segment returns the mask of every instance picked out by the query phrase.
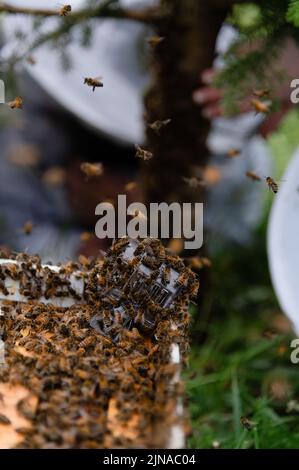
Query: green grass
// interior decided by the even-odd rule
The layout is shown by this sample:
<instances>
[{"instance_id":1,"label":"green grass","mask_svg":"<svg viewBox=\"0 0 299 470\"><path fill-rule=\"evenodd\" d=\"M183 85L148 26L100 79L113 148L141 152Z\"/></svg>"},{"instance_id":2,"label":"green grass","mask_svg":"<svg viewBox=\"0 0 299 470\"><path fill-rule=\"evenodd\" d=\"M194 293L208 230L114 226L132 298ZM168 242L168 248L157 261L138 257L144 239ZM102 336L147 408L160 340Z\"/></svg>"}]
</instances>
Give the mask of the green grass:
<instances>
[{"instance_id":1,"label":"green grass","mask_svg":"<svg viewBox=\"0 0 299 470\"><path fill-rule=\"evenodd\" d=\"M254 242L247 248L232 247L219 255L213 261L213 267L210 274L210 286L198 311L193 311L192 346L188 367L185 372L186 383L192 426L192 433L189 439L189 448L213 448L213 443L223 448L243 449L248 448L299 448L299 411L289 411L290 400L299 400L299 365L292 364L290 360L290 344L293 334L285 331L285 324L274 295L268 273L265 249L265 226L257 232ZM240 420L241 416L247 416L253 427L249 430L245 429ZM276 333L272 339L265 338L265 332L275 329Z\"/></svg>"}]
</instances>

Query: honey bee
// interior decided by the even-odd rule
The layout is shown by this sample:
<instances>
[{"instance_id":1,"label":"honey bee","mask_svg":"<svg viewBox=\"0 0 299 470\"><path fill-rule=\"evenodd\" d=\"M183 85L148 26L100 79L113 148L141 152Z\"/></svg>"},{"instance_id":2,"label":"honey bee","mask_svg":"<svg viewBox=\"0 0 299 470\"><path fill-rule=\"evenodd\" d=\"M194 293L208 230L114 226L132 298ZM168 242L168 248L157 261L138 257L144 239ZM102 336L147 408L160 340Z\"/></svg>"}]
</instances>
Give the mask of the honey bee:
<instances>
[{"instance_id":1,"label":"honey bee","mask_svg":"<svg viewBox=\"0 0 299 470\"><path fill-rule=\"evenodd\" d=\"M184 247L184 243L183 239L179 238L173 238L175 239L171 239L168 245L168 249L173 253L177 255L181 253L183 251Z\"/></svg>"},{"instance_id":2,"label":"honey bee","mask_svg":"<svg viewBox=\"0 0 299 470\"><path fill-rule=\"evenodd\" d=\"M153 153L147 150L142 148L138 145L136 143L135 147L136 149L136 158L139 158L145 161L147 161L153 158Z\"/></svg>"},{"instance_id":3,"label":"honey bee","mask_svg":"<svg viewBox=\"0 0 299 470\"><path fill-rule=\"evenodd\" d=\"M277 337L278 334L277 331L273 330L268 330L264 331L262 335L263 335L264 338L271 340Z\"/></svg>"},{"instance_id":4,"label":"honey bee","mask_svg":"<svg viewBox=\"0 0 299 470\"><path fill-rule=\"evenodd\" d=\"M4 415L0 413L0 425L7 425L11 424L11 421Z\"/></svg>"},{"instance_id":5,"label":"honey bee","mask_svg":"<svg viewBox=\"0 0 299 470\"><path fill-rule=\"evenodd\" d=\"M35 416L38 404L38 399L35 395L31 395L21 400L17 403L17 410L24 416L29 419L33 419Z\"/></svg>"},{"instance_id":6,"label":"honey bee","mask_svg":"<svg viewBox=\"0 0 299 470\"><path fill-rule=\"evenodd\" d=\"M21 274L19 269L17 265L15 264L8 264L5 268L5 273L10 277L15 280L19 279L20 275Z\"/></svg>"},{"instance_id":7,"label":"honey bee","mask_svg":"<svg viewBox=\"0 0 299 470\"><path fill-rule=\"evenodd\" d=\"M263 102L258 99L252 99L251 102L252 107L255 109L256 113L265 113L265 114L269 113L270 109L268 104Z\"/></svg>"},{"instance_id":8,"label":"honey bee","mask_svg":"<svg viewBox=\"0 0 299 470\"><path fill-rule=\"evenodd\" d=\"M176 285L180 287L182 286L186 286L188 281L189 274L187 270L185 269L179 276L176 282Z\"/></svg>"},{"instance_id":9,"label":"honey bee","mask_svg":"<svg viewBox=\"0 0 299 470\"><path fill-rule=\"evenodd\" d=\"M232 148L230 149L229 149L226 155L229 158L233 158L239 156L241 152L240 151L239 149Z\"/></svg>"},{"instance_id":10,"label":"honey bee","mask_svg":"<svg viewBox=\"0 0 299 470\"><path fill-rule=\"evenodd\" d=\"M32 233L33 229L33 225L32 221L27 221L24 225L22 229L22 232L26 235L30 235Z\"/></svg>"},{"instance_id":11,"label":"honey bee","mask_svg":"<svg viewBox=\"0 0 299 470\"><path fill-rule=\"evenodd\" d=\"M195 189L199 187L205 186L206 184L206 182L196 177L192 177L188 178L187 177L183 177L182 179L190 188Z\"/></svg>"},{"instance_id":12,"label":"honey bee","mask_svg":"<svg viewBox=\"0 0 299 470\"><path fill-rule=\"evenodd\" d=\"M81 265L86 268L89 268L91 263L89 259L85 256L81 254L80 256L79 254L78 260Z\"/></svg>"},{"instance_id":13,"label":"honey bee","mask_svg":"<svg viewBox=\"0 0 299 470\"><path fill-rule=\"evenodd\" d=\"M269 95L270 91L269 89L254 89L253 91L253 95L259 98L261 98Z\"/></svg>"},{"instance_id":14,"label":"honey bee","mask_svg":"<svg viewBox=\"0 0 299 470\"><path fill-rule=\"evenodd\" d=\"M86 231L82 233L81 232L80 239L82 242L86 242L90 240L93 236L94 235L90 232Z\"/></svg>"},{"instance_id":15,"label":"honey bee","mask_svg":"<svg viewBox=\"0 0 299 470\"><path fill-rule=\"evenodd\" d=\"M95 341L95 337L93 336L89 336L87 337L79 343L79 348L87 349L89 347L94 344Z\"/></svg>"},{"instance_id":16,"label":"honey bee","mask_svg":"<svg viewBox=\"0 0 299 470\"><path fill-rule=\"evenodd\" d=\"M86 86L92 87L93 91L94 92L96 88L102 87L104 86L102 81L102 77L94 77L96 78L85 77L84 80L84 84L88 85Z\"/></svg>"},{"instance_id":17,"label":"honey bee","mask_svg":"<svg viewBox=\"0 0 299 470\"><path fill-rule=\"evenodd\" d=\"M60 16L64 17L71 13L72 9L71 5L64 5L60 8L59 15Z\"/></svg>"},{"instance_id":18,"label":"honey bee","mask_svg":"<svg viewBox=\"0 0 299 470\"><path fill-rule=\"evenodd\" d=\"M266 182L270 190L272 190L272 192L276 194L278 191L278 185L273 178L272 178L268 176L267 178L266 176Z\"/></svg>"},{"instance_id":19,"label":"honey bee","mask_svg":"<svg viewBox=\"0 0 299 470\"><path fill-rule=\"evenodd\" d=\"M142 259L142 263L150 268L154 270L155 269L158 267L159 261L155 257L147 255L145 255Z\"/></svg>"},{"instance_id":20,"label":"honey bee","mask_svg":"<svg viewBox=\"0 0 299 470\"><path fill-rule=\"evenodd\" d=\"M129 265L132 267L133 267L137 266L140 262L140 258L137 256L134 257L134 258L129 261Z\"/></svg>"},{"instance_id":21,"label":"honey bee","mask_svg":"<svg viewBox=\"0 0 299 470\"><path fill-rule=\"evenodd\" d=\"M160 245L159 247L158 256L159 262L162 263L164 262L166 257L166 253L165 249L163 245Z\"/></svg>"},{"instance_id":22,"label":"honey bee","mask_svg":"<svg viewBox=\"0 0 299 470\"><path fill-rule=\"evenodd\" d=\"M26 59L27 63L31 65L35 65L36 63L36 62L35 58L31 55L29 55Z\"/></svg>"},{"instance_id":23,"label":"honey bee","mask_svg":"<svg viewBox=\"0 0 299 470\"><path fill-rule=\"evenodd\" d=\"M15 144L7 156L9 160L12 164L23 167L33 167L35 166L40 162L41 154L39 149L36 145L32 144Z\"/></svg>"},{"instance_id":24,"label":"honey bee","mask_svg":"<svg viewBox=\"0 0 299 470\"><path fill-rule=\"evenodd\" d=\"M245 429L250 430L253 428L255 423L254 423L251 421L245 416L241 416L240 419L240 421L242 425Z\"/></svg>"},{"instance_id":25,"label":"honey bee","mask_svg":"<svg viewBox=\"0 0 299 470\"><path fill-rule=\"evenodd\" d=\"M2 291L2 293L6 296L10 295L9 294L9 292L5 285L5 282L2 280L0 280L0 291Z\"/></svg>"},{"instance_id":26,"label":"honey bee","mask_svg":"<svg viewBox=\"0 0 299 470\"><path fill-rule=\"evenodd\" d=\"M217 184L221 179L222 177L222 173L220 169L215 165L206 165L202 170L202 176L205 183L210 186Z\"/></svg>"},{"instance_id":27,"label":"honey bee","mask_svg":"<svg viewBox=\"0 0 299 470\"><path fill-rule=\"evenodd\" d=\"M138 187L138 183L135 181L131 181L133 182L128 182L125 186L125 190L129 192L133 191L134 190Z\"/></svg>"},{"instance_id":28,"label":"honey bee","mask_svg":"<svg viewBox=\"0 0 299 470\"><path fill-rule=\"evenodd\" d=\"M143 212L139 210L132 210L134 211L128 210L128 215L130 215L134 217L139 218L141 220L147 220L147 215Z\"/></svg>"},{"instance_id":29,"label":"honey bee","mask_svg":"<svg viewBox=\"0 0 299 470\"><path fill-rule=\"evenodd\" d=\"M154 48L155 47L159 45L159 44L165 40L165 37L155 36L153 36L148 39L148 44L152 47Z\"/></svg>"},{"instance_id":30,"label":"honey bee","mask_svg":"<svg viewBox=\"0 0 299 470\"><path fill-rule=\"evenodd\" d=\"M23 98L21 96L17 96L14 100L7 103L10 108L13 109L23 109Z\"/></svg>"},{"instance_id":31,"label":"honey bee","mask_svg":"<svg viewBox=\"0 0 299 470\"><path fill-rule=\"evenodd\" d=\"M246 172L246 176L252 180L255 181L261 181L261 179L263 179L254 172L249 170L247 171Z\"/></svg>"},{"instance_id":32,"label":"honey bee","mask_svg":"<svg viewBox=\"0 0 299 470\"><path fill-rule=\"evenodd\" d=\"M132 347L132 343L128 340L122 340L118 342L117 345L118 348L126 351L131 349Z\"/></svg>"},{"instance_id":33,"label":"honey bee","mask_svg":"<svg viewBox=\"0 0 299 470\"><path fill-rule=\"evenodd\" d=\"M85 162L80 165L80 167L81 171L85 174L87 178L94 177L98 177L102 175L104 171L102 163L91 163Z\"/></svg>"},{"instance_id":34,"label":"honey bee","mask_svg":"<svg viewBox=\"0 0 299 470\"><path fill-rule=\"evenodd\" d=\"M66 174L64 169L60 167L56 166L52 167L45 171L42 177L43 183L49 186L56 187L61 186L65 182L65 178Z\"/></svg>"},{"instance_id":35,"label":"honey bee","mask_svg":"<svg viewBox=\"0 0 299 470\"><path fill-rule=\"evenodd\" d=\"M169 266L165 266L163 270L161 276L163 285L164 284L168 284L170 280L170 268Z\"/></svg>"},{"instance_id":36,"label":"honey bee","mask_svg":"<svg viewBox=\"0 0 299 470\"><path fill-rule=\"evenodd\" d=\"M161 135L160 134L161 129L168 125L171 121L171 119L166 119L164 120L157 120L152 123L148 124L148 128L149 126L157 135Z\"/></svg>"}]
</instances>

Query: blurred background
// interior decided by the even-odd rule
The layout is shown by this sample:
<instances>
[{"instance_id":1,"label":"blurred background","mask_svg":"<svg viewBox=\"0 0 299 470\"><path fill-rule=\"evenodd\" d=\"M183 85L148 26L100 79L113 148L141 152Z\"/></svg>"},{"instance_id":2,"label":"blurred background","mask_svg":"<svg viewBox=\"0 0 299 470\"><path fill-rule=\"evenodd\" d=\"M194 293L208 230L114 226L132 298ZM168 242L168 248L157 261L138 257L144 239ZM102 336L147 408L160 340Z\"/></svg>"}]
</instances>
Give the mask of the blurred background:
<instances>
[{"instance_id":1,"label":"blurred background","mask_svg":"<svg viewBox=\"0 0 299 470\"><path fill-rule=\"evenodd\" d=\"M1 51L0 55L1 77L5 85L5 103L0 105L0 244L4 254L14 250L38 253L44 261L61 262L81 255L96 256L112 241L95 239L95 206L102 201L116 202L117 194L127 194L128 201L204 202L205 237L201 253L183 253L181 244L172 242L172 246L199 274L201 282L199 306L192 306L191 353L185 375L190 421L189 446L201 448L294 448L299 446L299 382L297 366L290 362L290 342L294 335L291 324L280 308L271 284L266 248L266 234L269 215L275 194L266 186L265 178L270 175L279 182L299 142L297 109L289 101L289 81L299 74L298 48L287 24L283 45L273 43L269 52L268 10L249 4L217 8L190 0L185 2L149 0L95 1L72 0L71 11L65 13L55 1L14 1L10 11L0 10ZM148 163L136 158L136 143L155 155ZM273 83L266 52L270 54L279 73ZM272 24L271 36L278 39L284 26ZM94 90L83 81L91 77L98 85ZM262 62L256 51L264 48ZM240 63L243 54L251 59ZM259 112L262 103L267 108Z\"/></svg>"}]
</instances>

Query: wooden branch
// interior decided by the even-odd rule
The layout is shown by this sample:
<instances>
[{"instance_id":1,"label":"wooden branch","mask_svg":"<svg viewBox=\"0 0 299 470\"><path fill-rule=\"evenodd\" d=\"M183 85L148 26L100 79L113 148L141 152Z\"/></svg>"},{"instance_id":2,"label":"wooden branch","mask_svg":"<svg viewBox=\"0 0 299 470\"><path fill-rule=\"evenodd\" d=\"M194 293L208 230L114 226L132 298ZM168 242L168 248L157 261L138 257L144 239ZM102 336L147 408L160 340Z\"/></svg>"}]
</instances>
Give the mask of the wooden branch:
<instances>
[{"instance_id":1,"label":"wooden branch","mask_svg":"<svg viewBox=\"0 0 299 470\"><path fill-rule=\"evenodd\" d=\"M30 8L13 6L6 3L1 3L0 6L0 13L17 14L37 15L38 16L59 16L59 10L42 9Z\"/></svg>"},{"instance_id":2,"label":"wooden branch","mask_svg":"<svg viewBox=\"0 0 299 470\"><path fill-rule=\"evenodd\" d=\"M141 10L132 10L114 7L110 8L110 1L102 3L98 8L93 8L83 9L73 13L69 13L63 20L70 20L74 22L79 22L80 20L105 17L109 17L119 19L126 19L150 24L156 21L159 17L158 10L155 8L149 8ZM6 3L2 3L0 6L0 13L15 14L21 14L46 17L55 16L59 16L60 12L60 9L43 9L20 7L10 5Z\"/></svg>"}]
</instances>

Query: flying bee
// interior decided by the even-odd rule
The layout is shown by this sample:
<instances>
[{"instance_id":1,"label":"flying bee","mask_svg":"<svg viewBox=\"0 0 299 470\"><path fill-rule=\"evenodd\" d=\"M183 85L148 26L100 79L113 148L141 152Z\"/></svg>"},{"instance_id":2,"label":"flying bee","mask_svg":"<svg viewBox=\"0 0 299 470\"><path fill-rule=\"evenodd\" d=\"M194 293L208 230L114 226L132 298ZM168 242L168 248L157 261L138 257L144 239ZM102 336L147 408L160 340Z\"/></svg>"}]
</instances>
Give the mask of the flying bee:
<instances>
[{"instance_id":1,"label":"flying bee","mask_svg":"<svg viewBox=\"0 0 299 470\"><path fill-rule=\"evenodd\" d=\"M86 242L90 240L93 236L94 235L90 232L87 231L83 232L82 232L80 236L80 240L83 242Z\"/></svg>"},{"instance_id":2,"label":"flying bee","mask_svg":"<svg viewBox=\"0 0 299 470\"><path fill-rule=\"evenodd\" d=\"M252 93L253 93L253 95L259 98L261 98L269 95L270 91L269 89L254 89Z\"/></svg>"},{"instance_id":3,"label":"flying bee","mask_svg":"<svg viewBox=\"0 0 299 470\"><path fill-rule=\"evenodd\" d=\"M278 191L278 185L273 178L272 178L268 176L267 178L266 176L266 182L270 190L272 190L272 192L276 194Z\"/></svg>"},{"instance_id":4,"label":"flying bee","mask_svg":"<svg viewBox=\"0 0 299 470\"><path fill-rule=\"evenodd\" d=\"M21 96L17 96L14 100L7 103L10 108L13 109L23 109L23 98Z\"/></svg>"},{"instance_id":5,"label":"flying bee","mask_svg":"<svg viewBox=\"0 0 299 470\"><path fill-rule=\"evenodd\" d=\"M186 177L182 177L182 179L190 188L195 189L199 187L205 186L206 184L206 182L196 177L192 177L188 178Z\"/></svg>"},{"instance_id":6,"label":"flying bee","mask_svg":"<svg viewBox=\"0 0 299 470\"><path fill-rule=\"evenodd\" d=\"M147 150L142 148L138 145L136 143L135 147L136 149L136 158L139 158L145 161L147 161L153 158L153 153Z\"/></svg>"},{"instance_id":7,"label":"flying bee","mask_svg":"<svg viewBox=\"0 0 299 470\"><path fill-rule=\"evenodd\" d=\"M138 187L138 183L135 181L131 181L133 182L129 182L126 184L124 189L129 192L133 191L134 190Z\"/></svg>"},{"instance_id":8,"label":"flying bee","mask_svg":"<svg viewBox=\"0 0 299 470\"><path fill-rule=\"evenodd\" d=\"M134 211L128 210L128 215L138 218L141 220L147 220L147 215L143 212L139 210L132 210Z\"/></svg>"},{"instance_id":9,"label":"flying bee","mask_svg":"<svg viewBox=\"0 0 299 470\"><path fill-rule=\"evenodd\" d=\"M60 167L56 166L54 166L45 171L45 172L42 177L42 181L47 185L53 187L57 187L62 185L65 181L66 173L64 169Z\"/></svg>"},{"instance_id":10,"label":"flying bee","mask_svg":"<svg viewBox=\"0 0 299 470\"><path fill-rule=\"evenodd\" d=\"M254 181L260 181L263 179L254 172L249 170L247 171L245 172L247 173L245 173L247 177Z\"/></svg>"},{"instance_id":11,"label":"flying bee","mask_svg":"<svg viewBox=\"0 0 299 470\"><path fill-rule=\"evenodd\" d=\"M203 180L207 185L212 186L219 183L219 182L222 178L222 173L218 166L214 165L208 165L201 169L201 171Z\"/></svg>"},{"instance_id":12,"label":"flying bee","mask_svg":"<svg viewBox=\"0 0 299 470\"><path fill-rule=\"evenodd\" d=\"M32 221L27 221L24 225L22 229L20 230L26 235L30 235L32 233L33 229L33 225Z\"/></svg>"},{"instance_id":13,"label":"flying bee","mask_svg":"<svg viewBox=\"0 0 299 470\"><path fill-rule=\"evenodd\" d=\"M252 99L251 102L252 107L253 107L257 114L258 113L265 113L265 114L269 113L270 109L269 108L269 104L266 103L261 101L258 99Z\"/></svg>"},{"instance_id":14,"label":"flying bee","mask_svg":"<svg viewBox=\"0 0 299 470\"><path fill-rule=\"evenodd\" d=\"M104 86L102 81L102 77L97 77L93 78L89 77L85 77L84 80L84 84L85 84L90 87L92 87L93 91L94 92L96 88L102 87Z\"/></svg>"},{"instance_id":15,"label":"flying bee","mask_svg":"<svg viewBox=\"0 0 299 470\"><path fill-rule=\"evenodd\" d=\"M178 255L184 250L184 243L183 239L179 238L174 238L170 240L167 247L170 251L172 253Z\"/></svg>"},{"instance_id":16,"label":"flying bee","mask_svg":"<svg viewBox=\"0 0 299 470\"><path fill-rule=\"evenodd\" d=\"M166 37L157 36L153 36L148 39L148 43L152 48L153 46L153 48L157 46L166 39L164 38Z\"/></svg>"},{"instance_id":17,"label":"flying bee","mask_svg":"<svg viewBox=\"0 0 299 470\"><path fill-rule=\"evenodd\" d=\"M148 124L148 128L149 126L157 135L161 135L160 134L161 129L168 125L171 121L171 119L166 119L164 120L157 120L152 123Z\"/></svg>"},{"instance_id":18,"label":"flying bee","mask_svg":"<svg viewBox=\"0 0 299 470\"><path fill-rule=\"evenodd\" d=\"M71 13L72 9L71 5L65 5L61 6L61 7L59 11L59 16L64 17Z\"/></svg>"},{"instance_id":19,"label":"flying bee","mask_svg":"<svg viewBox=\"0 0 299 470\"><path fill-rule=\"evenodd\" d=\"M203 257L197 256L192 258L191 258L189 262L189 266L193 269L201 269L205 267L211 267L212 265L212 263L210 259L206 257Z\"/></svg>"},{"instance_id":20,"label":"flying bee","mask_svg":"<svg viewBox=\"0 0 299 470\"><path fill-rule=\"evenodd\" d=\"M80 167L81 171L85 174L87 178L94 177L98 177L102 175L104 171L102 163L91 163L85 162L80 165Z\"/></svg>"},{"instance_id":21,"label":"flying bee","mask_svg":"<svg viewBox=\"0 0 299 470\"><path fill-rule=\"evenodd\" d=\"M249 431L250 430L254 427L255 423L254 423L251 421L245 416L241 416L240 419L240 421L242 425L245 429Z\"/></svg>"},{"instance_id":22,"label":"flying bee","mask_svg":"<svg viewBox=\"0 0 299 470\"><path fill-rule=\"evenodd\" d=\"M227 151L226 156L229 158L234 158L240 155L240 153L241 153L239 149L232 148Z\"/></svg>"},{"instance_id":23,"label":"flying bee","mask_svg":"<svg viewBox=\"0 0 299 470\"><path fill-rule=\"evenodd\" d=\"M27 63L31 65L35 65L36 63L36 62L35 58L31 55L29 55L26 59Z\"/></svg>"}]
</instances>

